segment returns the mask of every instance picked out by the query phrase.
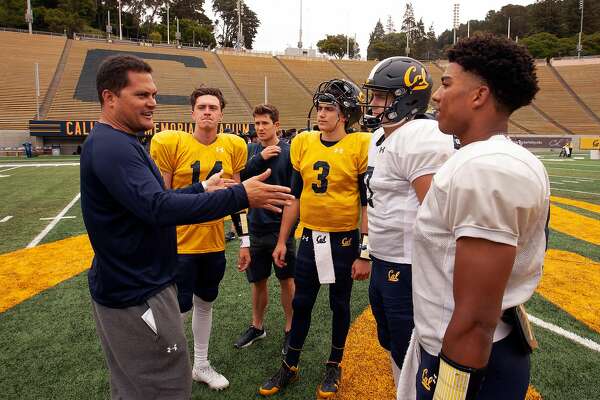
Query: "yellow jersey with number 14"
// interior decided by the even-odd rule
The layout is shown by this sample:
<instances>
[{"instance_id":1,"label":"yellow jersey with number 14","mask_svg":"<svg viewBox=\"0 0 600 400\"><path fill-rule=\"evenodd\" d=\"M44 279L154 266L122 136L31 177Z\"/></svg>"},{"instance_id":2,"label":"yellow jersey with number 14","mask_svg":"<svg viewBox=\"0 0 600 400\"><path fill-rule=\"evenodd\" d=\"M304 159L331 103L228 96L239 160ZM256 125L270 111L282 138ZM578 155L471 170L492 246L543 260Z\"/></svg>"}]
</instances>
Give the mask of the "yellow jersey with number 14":
<instances>
[{"instance_id":1,"label":"yellow jersey with number 14","mask_svg":"<svg viewBox=\"0 0 600 400\"><path fill-rule=\"evenodd\" d=\"M332 146L325 146L321 141L321 132L303 132L293 139L290 150L291 160L294 169L299 172L303 180L303 187L300 199L300 223L307 228L327 232L339 232L352 230L358 227L360 212L359 174L364 174L367 169L368 150L370 141L370 133L356 133L348 134Z\"/></svg>"},{"instance_id":2,"label":"yellow jersey with number 14","mask_svg":"<svg viewBox=\"0 0 600 400\"><path fill-rule=\"evenodd\" d=\"M150 153L161 172L172 174L171 188L175 189L185 187L205 180L222 169L222 178L232 178L234 173L239 173L245 166L247 155L247 146L244 140L232 134L218 134L216 140L209 145L205 145L196 140L190 133L179 131L163 131L153 136ZM198 224L177 226L178 254L196 254L223 251L225 247L223 219Z\"/></svg>"}]
</instances>

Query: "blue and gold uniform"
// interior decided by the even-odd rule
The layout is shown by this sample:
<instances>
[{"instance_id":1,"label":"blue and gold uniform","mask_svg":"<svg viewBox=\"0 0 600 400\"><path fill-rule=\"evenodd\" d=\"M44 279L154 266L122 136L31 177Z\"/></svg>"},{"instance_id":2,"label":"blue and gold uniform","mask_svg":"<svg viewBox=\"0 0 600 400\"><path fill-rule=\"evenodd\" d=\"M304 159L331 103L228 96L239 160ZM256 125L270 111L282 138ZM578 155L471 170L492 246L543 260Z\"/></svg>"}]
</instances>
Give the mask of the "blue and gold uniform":
<instances>
[{"instance_id":1,"label":"blue and gold uniform","mask_svg":"<svg viewBox=\"0 0 600 400\"><path fill-rule=\"evenodd\" d=\"M208 145L202 144L189 133L180 131L163 131L153 136L150 153L161 172L172 175L171 187L175 189L188 186L194 183L203 181L223 169L222 178L232 178L244 168L247 156L247 146L243 139L231 134L218 134L215 141ZM226 262L224 252L225 244L223 219L198 224L177 226L178 266L176 273L180 311L185 312L192 308L193 294L208 302L214 301L218 294L218 286L224 275Z\"/></svg>"},{"instance_id":2,"label":"blue and gold uniform","mask_svg":"<svg viewBox=\"0 0 600 400\"><path fill-rule=\"evenodd\" d=\"M328 232L335 282L329 285L329 299L332 312L332 332L331 351L328 362L337 365L341 362L346 339L350 323L350 299L353 282L352 275L352 265L359 255L358 247L359 235L358 228L361 206L366 205L366 196L363 177L367 169L367 162L370 134L366 133L349 133L337 142L322 141L322 133L315 131L302 133L293 140L291 146L291 159L294 170L292 193L299 199L300 215L300 222L304 228L297 255L295 280L296 291L293 303L293 318L289 349L285 361L290 366L298 365L301 350L309 330L312 310L321 286L318 274L313 233Z\"/></svg>"}]
</instances>

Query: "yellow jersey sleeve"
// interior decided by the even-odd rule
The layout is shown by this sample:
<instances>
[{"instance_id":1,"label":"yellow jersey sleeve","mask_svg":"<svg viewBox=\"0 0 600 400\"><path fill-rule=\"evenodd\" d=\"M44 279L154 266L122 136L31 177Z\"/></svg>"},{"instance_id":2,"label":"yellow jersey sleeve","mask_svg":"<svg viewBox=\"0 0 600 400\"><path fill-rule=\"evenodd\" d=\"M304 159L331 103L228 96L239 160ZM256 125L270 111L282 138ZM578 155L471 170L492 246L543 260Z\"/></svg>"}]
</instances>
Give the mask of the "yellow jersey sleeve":
<instances>
[{"instance_id":1,"label":"yellow jersey sleeve","mask_svg":"<svg viewBox=\"0 0 600 400\"><path fill-rule=\"evenodd\" d=\"M173 174L176 168L175 163L179 138L178 131L161 131L153 136L150 147L150 154L152 158L161 172Z\"/></svg>"},{"instance_id":2,"label":"yellow jersey sleeve","mask_svg":"<svg viewBox=\"0 0 600 400\"><path fill-rule=\"evenodd\" d=\"M303 143L309 132L302 132L295 137L292 141L290 145L290 157L292 166L296 171L300 171L300 163Z\"/></svg>"},{"instance_id":3,"label":"yellow jersey sleeve","mask_svg":"<svg viewBox=\"0 0 600 400\"><path fill-rule=\"evenodd\" d=\"M234 174L242 171L245 167L247 161L248 149L246 142L241 138L235 135L230 135L232 144L232 169Z\"/></svg>"},{"instance_id":4,"label":"yellow jersey sleeve","mask_svg":"<svg viewBox=\"0 0 600 400\"><path fill-rule=\"evenodd\" d=\"M358 132L351 135L357 135L357 139L359 143L359 147L360 151L358 152L357 167L360 175L366 173L368 165L368 153L370 144L371 134L367 132Z\"/></svg>"}]
</instances>

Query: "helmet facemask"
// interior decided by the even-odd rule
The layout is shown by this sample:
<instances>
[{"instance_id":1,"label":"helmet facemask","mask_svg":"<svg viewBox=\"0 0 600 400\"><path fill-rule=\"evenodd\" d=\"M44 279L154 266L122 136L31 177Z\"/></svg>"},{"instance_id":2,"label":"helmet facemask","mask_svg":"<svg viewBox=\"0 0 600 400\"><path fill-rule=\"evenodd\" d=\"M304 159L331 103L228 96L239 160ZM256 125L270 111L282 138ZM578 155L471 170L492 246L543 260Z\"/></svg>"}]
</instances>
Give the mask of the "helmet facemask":
<instances>
[{"instance_id":1,"label":"helmet facemask","mask_svg":"<svg viewBox=\"0 0 600 400\"><path fill-rule=\"evenodd\" d=\"M426 112L430 100L433 83L431 77L422 63L411 58L396 56L380 61L372 70L363 87L366 92L369 101L362 106L364 110L362 123L366 128L376 129L382 126L396 126L415 117L419 114ZM385 105L372 106L373 92L379 92L387 94Z\"/></svg>"},{"instance_id":2,"label":"helmet facemask","mask_svg":"<svg viewBox=\"0 0 600 400\"><path fill-rule=\"evenodd\" d=\"M382 126L396 125L405 120L413 119L419 112L416 101L412 101L410 95L412 91L405 87L401 87L394 90L383 90L366 86L362 88L366 91L367 102L362 104L363 110L363 116L360 124L369 129L377 129ZM379 92L387 94L384 106L374 106L370 104L375 93L372 92ZM410 108L410 104L406 104L407 101L414 103L414 108ZM376 115L375 110L380 110ZM392 99L390 102L390 96Z\"/></svg>"},{"instance_id":3,"label":"helmet facemask","mask_svg":"<svg viewBox=\"0 0 600 400\"><path fill-rule=\"evenodd\" d=\"M338 106L340 113L344 116L345 122L344 127L346 132L355 123L359 121L362 113L362 105L361 101L363 96L359 88L355 85L340 79L331 79L333 80L323 82L319 85L312 99L312 106L308 115L308 126L310 130L312 110L317 109L320 103L331 104Z\"/></svg>"}]
</instances>

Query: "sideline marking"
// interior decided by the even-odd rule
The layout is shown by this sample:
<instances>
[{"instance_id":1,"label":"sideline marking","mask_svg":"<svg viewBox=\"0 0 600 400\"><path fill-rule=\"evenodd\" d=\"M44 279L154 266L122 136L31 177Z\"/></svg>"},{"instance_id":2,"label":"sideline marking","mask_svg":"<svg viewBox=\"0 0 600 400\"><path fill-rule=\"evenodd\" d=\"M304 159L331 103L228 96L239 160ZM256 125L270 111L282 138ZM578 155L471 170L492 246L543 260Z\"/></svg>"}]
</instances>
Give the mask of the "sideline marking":
<instances>
[{"instance_id":1,"label":"sideline marking","mask_svg":"<svg viewBox=\"0 0 600 400\"><path fill-rule=\"evenodd\" d=\"M54 166L52 167L59 166L78 166L81 164L78 162L76 163L72 162L70 163L38 163L32 164L34 163L28 164L0 164L0 168L11 167L17 167L15 168L24 167L35 167Z\"/></svg>"},{"instance_id":2,"label":"sideline marking","mask_svg":"<svg viewBox=\"0 0 600 400\"><path fill-rule=\"evenodd\" d=\"M532 323L550 331L560 336L562 336L574 342L597 352L600 352L600 344L595 342L590 339L584 338L578 335L553 324L544 321L532 315L528 315L529 319Z\"/></svg>"},{"instance_id":3,"label":"sideline marking","mask_svg":"<svg viewBox=\"0 0 600 400\"><path fill-rule=\"evenodd\" d=\"M22 166L18 165L20 166L16 166L0 171L0 174L5 172L8 171L13 170L17 168L19 168ZM10 176L9 174L8 176Z\"/></svg>"},{"instance_id":4,"label":"sideline marking","mask_svg":"<svg viewBox=\"0 0 600 400\"><path fill-rule=\"evenodd\" d=\"M68 205L55 217L53 219L48 226L29 243L26 247L31 248L37 246L40 242L56 225L65 215L74 204L80 199L81 195L79 192Z\"/></svg>"},{"instance_id":5,"label":"sideline marking","mask_svg":"<svg viewBox=\"0 0 600 400\"><path fill-rule=\"evenodd\" d=\"M600 193L595 193L582 191L570 190L557 188L554 190L563 191L572 192L576 193L587 194L595 196L600 196Z\"/></svg>"},{"instance_id":6,"label":"sideline marking","mask_svg":"<svg viewBox=\"0 0 600 400\"><path fill-rule=\"evenodd\" d=\"M8 216L4 217L4 218L0 220L0 223L2 223L6 222L12 218L14 217L12 216Z\"/></svg>"},{"instance_id":7,"label":"sideline marking","mask_svg":"<svg viewBox=\"0 0 600 400\"><path fill-rule=\"evenodd\" d=\"M59 218L55 217L41 218L39 219L41 220L45 220L62 219L73 219L77 217L75 216L64 216Z\"/></svg>"}]
</instances>

